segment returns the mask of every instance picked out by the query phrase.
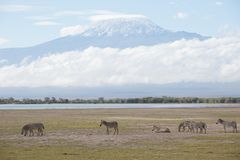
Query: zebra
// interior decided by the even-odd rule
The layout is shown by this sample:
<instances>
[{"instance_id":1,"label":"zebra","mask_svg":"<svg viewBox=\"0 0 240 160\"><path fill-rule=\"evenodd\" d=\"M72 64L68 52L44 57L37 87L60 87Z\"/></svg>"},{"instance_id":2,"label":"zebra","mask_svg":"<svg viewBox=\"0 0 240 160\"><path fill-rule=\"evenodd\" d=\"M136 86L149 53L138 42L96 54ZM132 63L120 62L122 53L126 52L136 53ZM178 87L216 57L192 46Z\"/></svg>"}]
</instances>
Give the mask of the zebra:
<instances>
[{"instance_id":1,"label":"zebra","mask_svg":"<svg viewBox=\"0 0 240 160\"><path fill-rule=\"evenodd\" d=\"M156 133L171 133L170 129L168 128L164 128L164 130L160 130L163 128L153 125L153 127L152 131L154 131Z\"/></svg>"},{"instance_id":2,"label":"zebra","mask_svg":"<svg viewBox=\"0 0 240 160\"><path fill-rule=\"evenodd\" d=\"M33 132L31 128L31 125L29 124L27 124L23 126L21 131L21 135L27 136L27 135L29 131L29 136L31 136L32 132Z\"/></svg>"},{"instance_id":3,"label":"zebra","mask_svg":"<svg viewBox=\"0 0 240 160\"><path fill-rule=\"evenodd\" d=\"M114 136L115 134L116 132L118 136L119 131L118 128L118 122L114 121L109 122L102 120L101 119L100 128L102 125L106 126L106 134L109 135L109 128L114 128Z\"/></svg>"},{"instance_id":4,"label":"zebra","mask_svg":"<svg viewBox=\"0 0 240 160\"><path fill-rule=\"evenodd\" d=\"M233 129L233 133L236 132L237 134L237 125L236 121L225 121L221 119L218 119L216 123L216 124L220 124L219 123L223 125L225 134L226 132L226 127L232 127Z\"/></svg>"},{"instance_id":5,"label":"zebra","mask_svg":"<svg viewBox=\"0 0 240 160\"><path fill-rule=\"evenodd\" d=\"M37 130L38 133L37 134L42 136L43 134L44 125L41 123L31 123L27 124L22 127L22 131L21 134L25 136L28 134L29 131L29 136L34 136L34 134L33 130Z\"/></svg>"},{"instance_id":6,"label":"zebra","mask_svg":"<svg viewBox=\"0 0 240 160\"><path fill-rule=\"evenodd\" d=\"M206 134L207 127L206 123L202 122L194 122L194 120L191 124L191 128L192 132L195 132L195 128L196 129L196 133L198 133L198 128L199 130L200 128L200 132L199 133L202 133L204 129L205 132L204 133Z\"/></svg>"},{"instance_id":7,"label":"zebra","mask_svg":"<svg viewBox=\"0 0 240 160\"><path fill-rule=\"evenodd\" d=\"M192 128L191 123L195 122L193 121L184 121L180 123L178 127L178 131L180 132L184 132L186 129L187 128L189 129L186 131L192 131Z\"/></svg>"}]
</instances>

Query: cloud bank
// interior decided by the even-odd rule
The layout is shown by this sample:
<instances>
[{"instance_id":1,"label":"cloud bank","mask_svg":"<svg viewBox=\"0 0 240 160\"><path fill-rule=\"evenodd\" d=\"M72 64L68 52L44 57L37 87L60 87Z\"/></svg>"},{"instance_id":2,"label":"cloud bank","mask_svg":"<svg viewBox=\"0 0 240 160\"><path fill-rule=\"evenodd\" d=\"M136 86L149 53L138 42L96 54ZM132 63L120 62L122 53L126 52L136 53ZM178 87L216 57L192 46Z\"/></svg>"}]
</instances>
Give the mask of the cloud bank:
<instances>
[{"instance_id":1,"label":"cloud bank","mask_svg":"<svg viewBox=\"0 0 240 160\"><path fill-rule=\"evenodd\" d=\"M30 62L11 65L4 65L0 67L0 87L38 87L57 86L66 87L73 86L86 87L122 85L141 84L163 84L183 82L231 82L240 81L240 37L226 37L224 38L212 38L204 41L194 40L181 40L170 43L151 46L141 46L134 48L119 49L113 48L99 48L91 47L83 51L73 51L49 55Z\"/></svg>"}]
</instances>

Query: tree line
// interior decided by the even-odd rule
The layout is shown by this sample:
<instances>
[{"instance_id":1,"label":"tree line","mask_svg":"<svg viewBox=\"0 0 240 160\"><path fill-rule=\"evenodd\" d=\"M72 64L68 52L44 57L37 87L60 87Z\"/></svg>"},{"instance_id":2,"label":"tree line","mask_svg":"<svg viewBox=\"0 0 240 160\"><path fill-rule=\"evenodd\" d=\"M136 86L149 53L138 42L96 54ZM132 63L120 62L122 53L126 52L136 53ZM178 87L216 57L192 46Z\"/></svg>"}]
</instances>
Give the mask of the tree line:
<instances>
[{"instance_id":1,"label":"tree line","mask_svg":"<svg viewBox=\"0 0 240 160\"><path fill-rule=\"evenodd\" d=\"M92 104L107 103L124 104L123 103L171 103L240 103L240 97L228 97L210 98L190 97L170 97L165 96L161 97L152 97L132 98L113 98L105 99L104 97L100 97L95 99L82 99L78 98L76 99L60 98L50 97L46 97L42 99L32 99L28 98L20 99L16 99L12 97L8 98L0 98L0 104L48 104L61 103L65 104L70 103L81 104L88 103Z\"/></svg>"}]
</instances>

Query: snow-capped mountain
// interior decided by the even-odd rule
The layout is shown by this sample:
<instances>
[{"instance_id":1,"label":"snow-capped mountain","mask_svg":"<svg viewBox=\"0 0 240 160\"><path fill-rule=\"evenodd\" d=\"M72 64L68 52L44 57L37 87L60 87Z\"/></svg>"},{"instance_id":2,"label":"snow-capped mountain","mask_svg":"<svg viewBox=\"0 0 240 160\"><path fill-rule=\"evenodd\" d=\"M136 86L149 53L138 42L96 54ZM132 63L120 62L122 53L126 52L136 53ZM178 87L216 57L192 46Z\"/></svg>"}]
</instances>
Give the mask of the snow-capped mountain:
<instances>
[{"instance_id":1,"label":"snow-capped mountain","mask_svg":"<svg viewBox=\"0 0 240 160\"><path fill-rule=\"evenodd\" d=\"M136 36L140 36L138 35L145 36L152 36L156 34L160 34L167 31L157 25L148 19L146 18L120 18L116 19L106 20L100 22L91 24L87 29L80 34L82 36L88 37L105 36L111 37L112 36L119 36L123 37Z\"/></svg>"},{"instance_id":2,"label":"snow-capped mountain","mask_svg":"<svg viewBox=\"0 0 240 160\"><path fill-rule=\"evenodd\" d=\"M83 50L91 46L103 48L104 47L123 48L134 47L142 45L153 45L163 43L170 42L182 39L198 39L203 40L209 38L195 33L191 33L183 31L179 31L175 32L168 30L162 28L150 20L146 18L118 18L116 19L111 19L97 22L92 24L88 26L83 30L77 34L73 35L69 35L52 40L35 46L23 48L12 48L0 49L0 60L7 60L9 64L13 63L17 63L21 61L24 57L30 57L33 59L46 54L53 53L57 53L66 51L77 50Z\"/></svg>"}]
</instances>

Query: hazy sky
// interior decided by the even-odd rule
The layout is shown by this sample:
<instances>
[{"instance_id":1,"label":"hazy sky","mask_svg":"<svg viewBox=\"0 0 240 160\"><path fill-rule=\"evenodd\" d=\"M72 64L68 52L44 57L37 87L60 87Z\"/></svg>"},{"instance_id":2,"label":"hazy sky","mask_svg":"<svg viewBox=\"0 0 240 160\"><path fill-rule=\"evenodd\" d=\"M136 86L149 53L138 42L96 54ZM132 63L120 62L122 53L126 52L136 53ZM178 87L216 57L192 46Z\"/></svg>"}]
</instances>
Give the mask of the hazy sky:
<instances>
[{"instance_id":1,"label":"hazy sky","mask_svg":"<svg viewBox=\"0 0 240 160\"><path fill-rule=\"evenodd\" d=\"M169 0L118 0L120 1L112 0L67 0L63 1L57 0L33 0L29 1L19 0L0 0L0 48L11 47L19 47L30 46L56 38L60 36L60 30L65 27L89 23L89 17L100 14L109 14L113 13L126 14L134 14L147 16L154 22L164 28L177 31L178 30L183 30L191 32L196 32L204 35L215 36L220 36L228 32L234 33L239 32L240 24L240 0Z\"/></svg>"}]
</instances>

